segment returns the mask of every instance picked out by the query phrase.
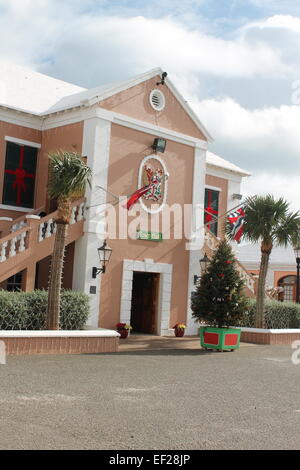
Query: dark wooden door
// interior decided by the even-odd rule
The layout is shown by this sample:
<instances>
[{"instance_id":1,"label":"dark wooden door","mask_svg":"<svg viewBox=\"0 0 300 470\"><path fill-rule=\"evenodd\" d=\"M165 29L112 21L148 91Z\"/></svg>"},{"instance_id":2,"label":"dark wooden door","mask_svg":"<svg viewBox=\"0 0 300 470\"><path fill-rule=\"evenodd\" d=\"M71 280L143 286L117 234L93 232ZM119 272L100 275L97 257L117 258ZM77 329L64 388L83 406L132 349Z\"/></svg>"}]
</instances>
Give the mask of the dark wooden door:
<instances>
[{"instance_id":1,"label":"dark wooden door","mask_svg":"<svg viewBox=\"0 0 300 470\"><path fill-rule=\"evenodd\" d=\"M132 303L131 314L131 325L133 328L133 332L149 334L156 334L158 290L159 284L159 274L134 272L133 281Z\"/></svg>"}]
</instances>

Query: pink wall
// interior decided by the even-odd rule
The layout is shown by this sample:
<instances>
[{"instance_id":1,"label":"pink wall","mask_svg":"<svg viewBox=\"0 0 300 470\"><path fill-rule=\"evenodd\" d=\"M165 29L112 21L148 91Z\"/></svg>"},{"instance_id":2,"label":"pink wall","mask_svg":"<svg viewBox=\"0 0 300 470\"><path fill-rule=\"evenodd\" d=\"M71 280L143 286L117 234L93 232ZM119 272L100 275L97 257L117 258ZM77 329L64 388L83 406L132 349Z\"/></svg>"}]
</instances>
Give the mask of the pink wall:
<instances>
[{"instance_id":1,"label":"pink wall","mask_svg":"<svg viewBox=\"0 0 300 470\"><path fill-rule=\"evenodd\" d=\"M207 140L167 86L161 86L157 87L156 83L162 79L158 76L151 79L113 96L99 103L102 108L110 110L159 126L191 136L205 140ZM166 100L166 104L165 109L160 112L155 111L150 104L149 100L150 92L157 88L164 93Z\"/></svg>"},{"instance_id":2,"label":"pink wall","mask_svg":"<svg viewBox=\"0 0 300 470\"><path fill-rule=\"evenodd\" d=\"M48 153L58 150L65 150L82 153L83 129L83 122L73 124L52 129L44 131L42 137L42 147L41 151L42 155L41 162L41 166L38 184L38 191L37 206L44 204L47 199L48 164Z\"/></svg>"},{"instance_id":3,"label":"pink wall","mask_svg":"<svg viewBox=\"0 0 300 470\"><path fill-rule=\"evenodd\" d=\"M189 253L185 249L186 240L165 240L161 243L135 240L109 240L109 244L113 249L113 255L106 274L102 277L101 290L101 306L100 315L102 327L113 328L119 320L123 259L137 260L152 259L156 262L173 264L173 278L171 308L171 323L178 321L186 321L188 275L189 267ZM111 150L110 164L108 182L108 190L117 195L128 195L136 191L138 183L138 171L143 158L153 153L150 147L154 137L150 135L116 125L112 125ZM194 148L169 141L166 153L160 155L164 161L170 174L167 204L190 204L192 200L192 189L194 158Z\"/></svg>"},{"instance_id":4,"label":"pink wall","mask_svg":"<svg viewBox=\"0 0 300 470\"><path fill-rule=\"evenodd\" d=\"M47 203L48 160L48 153L59 149L82 152L83 127L83 123L77 123L41 132L36 130L3 122L0 122L0 201L2 200L3 182L3 178L5 162L6 148L5 136L13 137L32 142L40 143L43 147L39 150L38 159L36 187L35 201L34 208L39 208L43 206ZM17 211L11 211L0 209L0 217L10 217L14 219L25 214Z\"/></svg>"}]
</instances>

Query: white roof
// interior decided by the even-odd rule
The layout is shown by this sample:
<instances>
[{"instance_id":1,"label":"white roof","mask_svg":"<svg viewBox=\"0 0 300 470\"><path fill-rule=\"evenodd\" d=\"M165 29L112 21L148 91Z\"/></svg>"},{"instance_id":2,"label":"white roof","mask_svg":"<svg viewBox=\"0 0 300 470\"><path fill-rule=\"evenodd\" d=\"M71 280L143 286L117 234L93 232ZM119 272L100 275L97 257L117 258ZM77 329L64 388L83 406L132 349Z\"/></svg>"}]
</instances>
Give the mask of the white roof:
<instances>
[{"instance_id":1,"label":"white roof","mask_svg":"<svg viewBox=\"0 0 300 470\"><path fill-rule=\"evenodd\" d=\"M162 70L159 68L155 68L150 71L127 80L118 82L115 82L103 85L90 89L85 89L78 93L64 97L59 101L52 107L44 111L44 114L50 113L54 113L60 111L72 108L79 106L85 103L93 104L97 102L102 101L107 98L115 94L127 89L155 76L161 74Z\"/></svg>"},{"instance_id":2,"label":"white roof","mask_svg":"<svg viewBox=\"0 0 300 470\"><path fill-rule=\"evenodd\" d=\"M33 114L40 114L49 108L53 106L64 97L84 91L85 89L77 86L45 75L17 65L0 61L0 106L2 106Z\"/></svg>"},{"instance_id":3,"label":"white roof","mask_svg":"<svg viewBox=\"0 0 300 470\"><path fill-rule=\"evenodd\" d=\"M247 172L236 165L211 152L208 151L206 161L207 165L208 165L220 168L225 169L232 172L237 173L243 176L251 176L251 173Z\"/></svg>"},{"instance_id":4,"label":"white roof","mask_svg":"<svg viewBox=\"0 0 300 470\"><path fill-rule=\"evenodd\" d=\"M0 106L37 115L41 117L50 114L85 105L90 106L126 89L132 87L157 75L162 75L162 68L155 68L148 72L127 80L97 87L89 90L30 70L26 68L8 63L0 62ZM196 114L184 99L169 79L166 79L166 84L175 95L183 107L201 131L209 141L213 140Z\"/></svg>"},{"instance_id":5,"label":"white roof","mask_svg":"<svg viewBox=\"0 0 300 470\"><path fill-rule=\"evenodd\" d=\"M239 261L244 264L256 264L259 268L261 257L260 244L252 244L238 245L234 244L234 251ZM294 269L296 265L295 255L292 246L288 245L286 248L277 246L273 247L270 257L270 265L291 265Z\"/></svg>"}]
</instances>

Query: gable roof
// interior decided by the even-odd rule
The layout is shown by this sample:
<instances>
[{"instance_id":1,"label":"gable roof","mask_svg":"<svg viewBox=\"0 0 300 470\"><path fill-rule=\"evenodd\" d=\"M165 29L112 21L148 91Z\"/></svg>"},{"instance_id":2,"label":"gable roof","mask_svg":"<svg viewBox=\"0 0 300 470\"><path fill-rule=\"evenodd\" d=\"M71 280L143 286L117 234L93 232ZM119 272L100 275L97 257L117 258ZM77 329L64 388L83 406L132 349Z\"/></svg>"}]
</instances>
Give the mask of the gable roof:
<instances>
[{"instance_id":1,"label":"gable roof","mask_svg":"<svg viewBox=\"0 0 300 470\"><path fill-rule=\"evenodd\" d=\"M207 154L206 161L207 165L214 167L220 168L240 175L245 177L247 176L251 176L251 173L248 172L242 169L236 165L211 152L208 151Z\"/></svg>"},{"instance_id":2,"label":"gable roof","mask_svg":"<svg viewBox=\"0 0 300 470\"><path fill-rule=\"evenodd\" d=\"M44 114L53 113L72 108L83 105L92 105L100 102L116 94L133 87L156 76L161 76L164 71L160 68L154 68L154 69L124 81L116 82L97 87L63 98L52 107L45 111ZM204 126L197 115L188 104L168 77L165 80L165 84L175 96L181 105L210 143L213 139Z\"/></svg>"},{"instance_id":3,"label":"gable roof","mask_svg":"<svg viewBox=\"0 0 300 470\"><path fill-rule=\"evenodd\" d=\"M0 105L12 109L43 117L54 113L63 111L82 106L91 106L122 91L126 90L163 73L162 68L155 68L147 72L123 81L107 84L90 89L83 88L13 64L0 62ZM184 109L209 142L214 141L197 115L188 104L170 80L166 78L165 83L180 103Z\"/></svg>"},{"instance_id":4,"label":"gable roof","mask_svg":"<svg viewBox=\"0 0 300 470\"><path fill-rule=\"evenodd\" d=\"M64 97L83 91L85 89L75 85L56 79L21 66L6 62L0 61L0 106L32 114L39 115L58 101Z\"/></svg>"}]
</instances>

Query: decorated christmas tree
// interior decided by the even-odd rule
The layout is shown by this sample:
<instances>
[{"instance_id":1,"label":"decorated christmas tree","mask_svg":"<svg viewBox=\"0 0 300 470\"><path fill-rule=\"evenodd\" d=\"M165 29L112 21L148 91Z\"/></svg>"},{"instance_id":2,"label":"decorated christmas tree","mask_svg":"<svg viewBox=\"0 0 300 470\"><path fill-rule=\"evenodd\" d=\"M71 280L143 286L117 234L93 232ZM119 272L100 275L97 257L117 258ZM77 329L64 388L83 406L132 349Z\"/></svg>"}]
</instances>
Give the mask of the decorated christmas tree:
<instances>
[{"instance_id":1,"label":"decorated christmas tree","mask_svg":"<svg viewBox=\"0 0 300 470\"><path fill-rule=\"evenodd\" d=\"M248 301L244 291L244 282L241 278L235 266L235 259L230 246L226 241L222 241L212 259L206 272L203 274L195 292L193 293L191 306L194 318L210 326L222 327L237 326L247 308Z\"/></svg>"}]
</instances>

